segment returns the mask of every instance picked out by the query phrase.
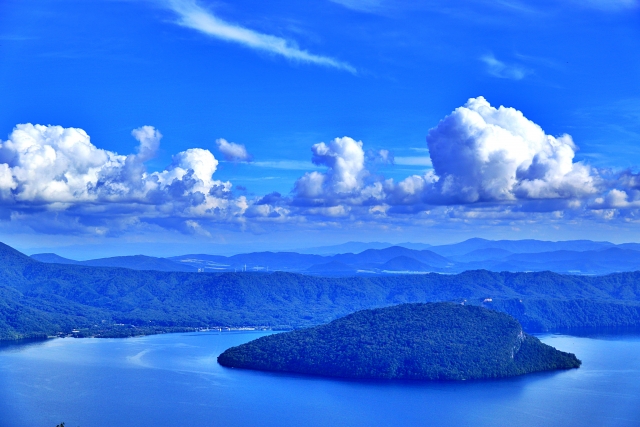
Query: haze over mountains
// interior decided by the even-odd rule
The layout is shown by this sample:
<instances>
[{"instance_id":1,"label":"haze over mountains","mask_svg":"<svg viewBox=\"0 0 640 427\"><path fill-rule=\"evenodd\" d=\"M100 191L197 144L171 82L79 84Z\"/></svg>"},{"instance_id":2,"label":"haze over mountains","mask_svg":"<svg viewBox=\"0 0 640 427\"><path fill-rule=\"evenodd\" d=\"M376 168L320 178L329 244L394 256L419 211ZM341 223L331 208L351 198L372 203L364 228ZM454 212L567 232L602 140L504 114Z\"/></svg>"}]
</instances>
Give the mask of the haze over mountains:
<instances>
[{"instance_id":1,"label":"haze over mountains","mask_svg":"<svg viewBox=\"0 0 640 427\"><path fill-rule=\"evenodd\" d=\"M71 264L101 267L118 267L143 270L193 272L272 271L284 271L318 275L340 275L416 274L429 272L446 273L458 273L469 270L510 271L550 271L568 274L606 274L616 272L640 270L640 244L628 243L618 245L608 242L599 242L587 240L561 241L557 242L534 240L503 240L495 241L476 238L455 244L436 246L417 243L405 243L397 245L380 242L365 243L359 242L350 242L340 245L315 248L293 252L258 252L227 256L203 254L190 254L166 258L159 258L140 255L105 258L83 261L77 261L61 257L55 254L35 254L31 257L44 263Z\"/></svg>"},{"instance_id":2,"label":"haze over mountains","mask_svg":"<svg viewBox=\"0 0 640 427\"><path fill-rule=\"evenodd\" d=\"M393 246L399 246L411 249L421 250L431 248L432 245L424 243L413 243L409 242L394 244L386 242L347 242L342 244L336 245L316 247L299 249L294 251L295 252L304 254L333 255L345 253L358 253L368 249L384 249Z\"/></svg>"}]
</instances>

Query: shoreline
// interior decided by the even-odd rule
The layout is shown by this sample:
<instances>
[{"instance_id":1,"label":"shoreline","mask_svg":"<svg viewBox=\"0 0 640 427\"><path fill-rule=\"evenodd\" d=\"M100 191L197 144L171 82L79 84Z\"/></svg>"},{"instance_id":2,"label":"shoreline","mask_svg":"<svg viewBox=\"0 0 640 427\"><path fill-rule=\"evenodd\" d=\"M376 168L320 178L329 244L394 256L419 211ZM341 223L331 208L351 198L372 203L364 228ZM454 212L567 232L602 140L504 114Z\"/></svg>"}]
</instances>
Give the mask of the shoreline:
<instances>
[{"instance_id":1,"label":"shoreline","mask_svg":"<svg viewBox=\"0 0 640 427\"><path fill-rule=\"evenodd\" d=\"M33 342L39 342L57 338L74 338L78 339L87 338L128 338L166 334L175 333L202 332L215 332L266 331L283 332L292 330L295 328L280 326L276 327L264 326L241 326L237 327L231 326L201 327L203 328L186 327L153 328L153 330L149 330L145 328L136 327L132 325L123 325L128 329L124 331L107 331L94 333L90 333L88 329L75 329L69 333L60 332L56 334L50 335L43 334L35 336L30 336L11 339L0 339L0 346Z\"/></svg>"},{"instance_id":2,"label":"shoreline","mask_svg":"<svg viewBox=\"0 0 640 427\"><path fill-rule=\"evenodd\" d=\"M75 329L68 333L62 332L53 335L39 334L12 339L0 339L0 347L7 345L44 341L56 338L112 338L129 338L176 333L201 332L243 332L264 331L285 332L297 329L290 326L224 326L202 327L160 327L156 328L142 327L137 327L133 325L116 324L115 327L127 329L119 330L110 328L106 330L91 331L91 328ZM588 338L602 338L629 335L640 335L640 326L624 326L617 326L587 327L566 328L543 331L524 331L532 336L556 335L563 335Z\"/></svg>"}]
</instances>

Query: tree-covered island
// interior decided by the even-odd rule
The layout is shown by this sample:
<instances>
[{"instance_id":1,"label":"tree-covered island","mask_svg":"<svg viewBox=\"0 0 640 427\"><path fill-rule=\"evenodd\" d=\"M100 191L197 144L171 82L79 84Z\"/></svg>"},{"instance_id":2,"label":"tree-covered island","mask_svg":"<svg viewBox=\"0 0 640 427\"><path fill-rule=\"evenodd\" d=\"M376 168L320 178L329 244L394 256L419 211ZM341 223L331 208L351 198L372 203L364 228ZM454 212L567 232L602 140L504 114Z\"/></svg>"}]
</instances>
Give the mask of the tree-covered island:
<instances>
[{"instance_id":1,"label":"tree-covered island","mask_svg":"<svg viewBox=\"0 0 640 427\"><path fill-rule=\"evenodd\" d=\"M371 310L362 310L320 326L267 336L227 350L217 358L222 366L262 370L350 378L408 379L423 380L462 380L506 377L541 371L576 368L582 364L574 354L562 352L525 333L517 320L508 315L476 306L448 303L402 304L401 305Z\"/></svg>"}]
</instances>

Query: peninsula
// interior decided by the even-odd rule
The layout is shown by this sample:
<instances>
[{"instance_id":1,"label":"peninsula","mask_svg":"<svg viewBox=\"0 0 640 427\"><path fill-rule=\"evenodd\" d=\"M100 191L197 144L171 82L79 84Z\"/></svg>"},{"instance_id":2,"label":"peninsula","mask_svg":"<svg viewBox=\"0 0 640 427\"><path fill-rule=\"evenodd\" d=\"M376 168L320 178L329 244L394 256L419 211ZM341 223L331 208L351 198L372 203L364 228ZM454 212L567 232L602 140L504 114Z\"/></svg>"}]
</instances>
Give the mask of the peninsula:
<instances>
[{"instance_id":1,"label":"peninsula","mask_svg":"<svg viewBox=\"0 0 640 427\"><path fill-rule=\"evenodd\" d=\"M418 303L360 311L320 326L267 336L227 350L218 357L218 363L227 367L350 378L434 380L462 380L507 377L541 371L578 368L581 363L574 354L566 353L542 343L536 338L525 333L517 320L508 315L480 307L449 303Z\"/></svg>"}]
</instances>

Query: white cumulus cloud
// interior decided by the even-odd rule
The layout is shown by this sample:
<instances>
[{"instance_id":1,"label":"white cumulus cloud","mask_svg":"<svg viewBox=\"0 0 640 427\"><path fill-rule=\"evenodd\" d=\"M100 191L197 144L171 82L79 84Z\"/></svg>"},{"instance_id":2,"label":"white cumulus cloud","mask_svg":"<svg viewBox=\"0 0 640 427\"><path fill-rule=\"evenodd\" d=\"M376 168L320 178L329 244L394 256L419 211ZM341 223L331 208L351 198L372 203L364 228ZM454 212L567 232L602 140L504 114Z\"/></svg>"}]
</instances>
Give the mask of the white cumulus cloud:
<instances>
[{"instance_id":1,"label":"white cumulus cloud","mask_svg":"<svg viewBox=\"0 0 640 427\"><path fill-rule=\"evenodd\" d=\"M124 168L126 157L115 153L100 149L91 144L89 137L82 129L24 124L16 126L8 140L0 142L0 164L2 164L2 189L5 196L5 201L13 203L70 203L78 201L94 201L97 197L95 189L105 170Z\"/></svg>"},{"instance_id":2,"label":"white cumulus cloud","mask_svg":"<svg viewBox=\"0 0 640 427\"><path fill-rule=\"evenodd\" d=\"M294 191L299 198L327 198L344 197L358 191L363 184L363 180L368 173L365 168L365 153L362 147L363 143L346 136L341 138L336 138L327 144L323 142L312 145L312 160L314 164L328 167L326 172L313 172L307 173L296 182Z\"/></svg>"},{"instance_id":3,"label":"white cumulus cloud","mask_svg":"<svg viewBox=\"0 0 640 427\"><path fill-rule=\"evenodd\" d=\"M69 222L87 223L114 222L119 215L124 222L152 221L161 226L182 221L194 221L199 218L215 220L232 218L246 210L246 201L242 197L234 199L231 194L231 183L213 179L218 162L210 151L199 148L191 148L175 155L171 164L165 170L149 173L143 163L155 155L162 136L154 127L146 126L134 130L132 134L139 142L137 153L125 156L96 147L83 129L27 124L17 125L6 141L0 141L0 206L18 215L36 211L53 211L70 216ZM171 219L165 225L164 219Z\"/></svg>"},{"instance_id":4,"label":"white cumulus cloud","mask_svg":"<svg viewBox=\"0 0 640 427\"><path fill-rule=\"evenodd\" d=\"M507 216L522 215L517 212L549 212L567 209L583 209L586 201L595 199L607 187L599 171L581 162L574 162L577 147L569 135L554 136L546 134L541 127L528 119L519 111L513 108L491 106L483 97L471 98L465 105L456 109L428 133L427 142L430 157L405 159L401 157L395 159L398 164L433 166L422 175L413 175L397 182L372 173L366 167L363 143L348 137L337 138L328 144L320 143L312 147L314 163L328 167L326 172L315 171L307 173L296 181L292 203L298 206L329 207L344 206L341 212L363 217L371 213L388 215L424 212L435 206L459 206L466 211L465 217L486 217L472 210L486 209L490 206L505 206L501 211ZM320 214L323 210L305 211L311 214Z\"/></svg>"},{"instance_id":5,"label":"white cumulus cloud","mask_svg":"<svg viewBox=\"0 0 640 427\"><path fill-rule=\"evenodd\" d=\"M493 107L482 97L470 99L464 106L457 109L429 131L427 141L435 175L431 190L435 200L439 197L451 202L470 203L481 201L505 201L527 199L581 198L596 193L599 179L597 172L585 164L573 161L576 147L569 135L553 136L546 134L541 127L529 120L519 111L513 108Z\"/></svg>"},{"instance_id":6,"label":"white cumulus cloud","mask_svg":"<svg viewBox=\"0 0 640 427\"><path fill-rule=\"evenodd\" d=\"M394 164L393 154L386 150L365 150L363 142L346 136L312 145L311 166L317 166L297 179L290 194L272 192L261 197L234 196L231 182L214 179L219 162L211 151L201 148L189 148L174 155L170 164L161 170L149 171L144 163L156 155L162 136L158 130L149 125L131 131L138 144L133 154L123 155L97 147L82 129L26 124L17 125L6 141L0 140L0 218L15 221L42 232L109 234L130 228L156 226L207 236L215 223L234 224L247 230L259 229L259 224L308 224L373 223L383 227L391 225L447 222L544 221L568 221L578 219L637 221L640 216L640 174L629 171L621 172L598 170L574 159L577 147L569 135L551 136L515 108L491 106L483 96L471 99L441 120L427 135L428 157L395 157L395 164L425 167L425 172L396 181L378 174L375 169L381 163ZM250 158L244 146L219 139L216 144L226 159L241 161ZM256 166L281 167L268 162Z\"/></svg>"}]
</instances>

